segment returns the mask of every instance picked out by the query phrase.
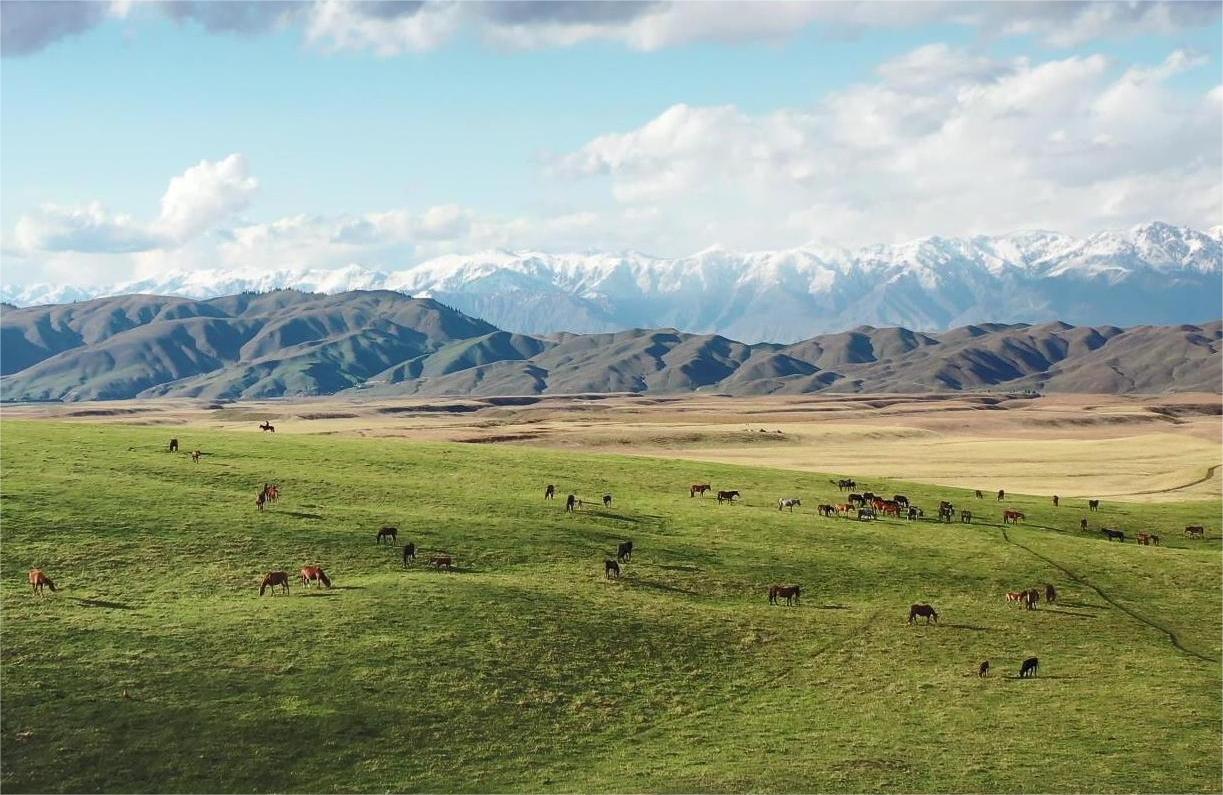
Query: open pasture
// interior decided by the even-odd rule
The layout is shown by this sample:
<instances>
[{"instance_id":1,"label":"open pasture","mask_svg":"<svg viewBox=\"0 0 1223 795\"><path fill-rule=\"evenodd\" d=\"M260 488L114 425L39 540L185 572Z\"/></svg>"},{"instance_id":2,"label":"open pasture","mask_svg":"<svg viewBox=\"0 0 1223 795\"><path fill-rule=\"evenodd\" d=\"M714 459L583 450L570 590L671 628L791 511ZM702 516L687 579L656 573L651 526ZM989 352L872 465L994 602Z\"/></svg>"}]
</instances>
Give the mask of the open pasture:
<instances>
[{"instance_id":1,"label":"open pasture","mask_svg":"<svg viewBox=\"0 0 1223 795\"><path fill-rule=\"evenodd\" d=\"M1069 497L1055 510L1046 495L977 500L970 491L880 478L851 469L819 473L514 446L285 433L235 433L203 427L13 421L3 423L3 466L1 783L6 791L978 791L1215 792L1221 778L1219 499L1149 503L1105 501L1097 514ZM847 476L880 495L904 494L926 510L923 521L821 518L815 506L845 499L829 479ZM1054 583L1061 598L1032 612L1004 599L1008 591ZM418 546L418 561L404 568L398 547L374 542L384 524ZM335 587L303 589L295 573L307 563L324 566ZM604 577L604 561L630 538L635 547L617 582ZM974 511L973 524L934 522L940 499ZM258 596L264 573L289 571L290 595ZM59 592L33 596L25 572L37 565L55 579ZM691 483L742 491L742 502L688 496ZM797 606L767 602L771 583L803 586ZM906 624L915 601L937 607L938 624ZM255 495L268 482L280 484L281 498L259 512ZM434 570L425 561L443 552L454 557L454 571ZM1022 659L1040 657L1036 678L1017 678ZM1160 534L1159 548L1133 543L1138 530ZM1099 527L1123 528L1127 543L1108 543ZM1001 527L1003 509L1023 511L1020 525ZM1207 525L1206 540L1185 539L1188 524ZM564 513L568 493L586 500L583 511ZM779 497L801 497L795 512L776 510ZM542 499L548 483L558 484L558 500ZM184 452L165 452L172 435Z\"/></svg>"}]
</instances>

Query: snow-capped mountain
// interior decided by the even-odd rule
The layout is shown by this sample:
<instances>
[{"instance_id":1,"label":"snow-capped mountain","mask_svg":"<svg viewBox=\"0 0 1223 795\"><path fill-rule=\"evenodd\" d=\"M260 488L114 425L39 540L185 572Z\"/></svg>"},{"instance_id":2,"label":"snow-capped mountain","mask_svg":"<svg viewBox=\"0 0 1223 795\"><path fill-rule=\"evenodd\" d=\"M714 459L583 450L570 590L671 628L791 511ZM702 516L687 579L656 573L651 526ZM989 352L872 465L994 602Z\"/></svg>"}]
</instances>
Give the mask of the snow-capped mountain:
<instances>
[{"instance_id":1,"label":"snow-capped mountain","mask_svg":"<svg viewBox=\"0 0 1223 795\"><path fill-rule=\"evenodd\" d=\"M1212 320L1223 315L1223 225L1204 232L1153 222L1121 232L1105 232L1082 238L1042 231L967 238L928 237L902 244L876 245L854 250L816 243L786 250L737 253L715 248L672 260L640 254L559 254L499 251L439 257L401 271L381 272L354 265L336 270L199 270L96 288L57 285L3 286L0 299L19 306L139 292L200 298L286 287L331 294L356 289L388 289L436 299L505 330L529 334L610 331L630 328L669 327L692 332L714 332L745 341L787 342L863 324L937 330L978 322L1039 322L1058 319L1077 324L1163 324Z\"/></svg>"}]
</instances>

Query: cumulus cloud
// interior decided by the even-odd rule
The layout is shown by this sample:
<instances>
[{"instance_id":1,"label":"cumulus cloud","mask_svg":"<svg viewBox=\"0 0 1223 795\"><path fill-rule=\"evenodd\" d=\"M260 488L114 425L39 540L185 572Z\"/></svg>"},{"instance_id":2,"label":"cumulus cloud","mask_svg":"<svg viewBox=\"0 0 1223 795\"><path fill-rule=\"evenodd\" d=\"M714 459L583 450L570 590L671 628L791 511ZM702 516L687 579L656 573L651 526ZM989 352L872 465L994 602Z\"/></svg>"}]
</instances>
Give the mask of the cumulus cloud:
<instances>
[{"instance_id":1,"label":"cumulus cloud","mask_svg":"<svg viewBox=\"0 0 1223 795\"><path fill-rule=\"evenodd\" d=\"M715 218L721 242L750 247L765 239L772 246L821 236L860 244L939 233L997 232L1036 225L1080 233L1163 217L1208 228L1223 219L1220 185L1223 129L1215 88L1207 97L1186 95L1167 86L1168 77L1205 62L1194 54L1177 50L1160 64L1120 71L1101 55L1077 56L1034 63L1024 57L1000 62L940 45L917 50L878 67L878 79L831 94L817 105L752 116L733 106L673 106L637 129L600 136L552 163L558 177L607 179L613 197L625 207L650 206L669 215L677 237L695 241ZM928 69L937 80L913 75L914 63Z\"/></svg>"},{"instance_id":2,"label":"cumulus cloud","mask_svg":"<svg viewBox=\"0 0 1223 795\"><path fill-rule=\"evenodd\" d=\"M202 161L188 169L181 175L173 178L161 200L161 212L157 227L171 239L182 240L192 237L221 221L245 209L258 186L257 180L250 176L246 157L236 153L216 162Z\"/></svg>"},{"instance_id":3,"label":"cumulus cloud","mask_svg":"<svg viewBox=\"0 0 1223 795\"><path fill-rule=\"evenodd\" d=\"M22 249L50 252L123 253L147 250L161 245L161 240L148 229L129 216L111 213L98 201L82 207L66 207L49 204L21 217L15 226L15 239Z\"/></svg>"},{"instance_id":4,"label":"cumulus cloud","mask_svg":"<svg viewBox=\"0 0 1223 795\"><path fill-rule=\"evenodd\" d=\"M900 28L940 22L973 28L988 36L1032 35L1053 46L1070 47L1096 38L1162 34L1219 23L1223 7L1214 0L1169 0L1129 2L886 2L740 0L676 2L671 0L468 2L449 0L291 0L204 2L177 0L133 4L130 0L53 2L5 0L3 18L3 54L20 55L34 52L54 41L98 25L107 15L136 16L127 12L152 8L177 21L193 21L212 32L255 34L291 24L299 26L309 42L325 50L364 50L387 56L437 49L466 29L495 46L510 48L568 47L587 41L613 41L645 52L699 41L748 42L782 40L816 23L845 36L869 28Z\"/></svg>"}]
</instances>

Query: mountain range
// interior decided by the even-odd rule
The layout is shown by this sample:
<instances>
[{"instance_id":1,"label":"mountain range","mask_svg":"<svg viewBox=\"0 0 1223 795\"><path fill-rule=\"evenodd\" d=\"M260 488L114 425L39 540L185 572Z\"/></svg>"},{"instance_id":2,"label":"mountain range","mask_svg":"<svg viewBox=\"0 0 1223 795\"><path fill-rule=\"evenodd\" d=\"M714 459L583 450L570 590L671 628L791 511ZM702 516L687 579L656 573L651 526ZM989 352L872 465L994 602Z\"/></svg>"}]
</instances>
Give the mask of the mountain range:
<instances>
[{"instance_id":1,"label":"mountain range","mask_svg":"<svg viewBox=\"0 0 1223 795\"><path fill-rule=\"evenodd\" d=\"M973 324L938 333L866 326L791 343L743 343L721 335L684 333L673 329L634 329L607 333L530 335L500 329L429 298L414 298L390 290L352 291L331 295L279 290L203 299L137 294L26 308L6 306L0 314L0 399L77 401L169 396L226 399L354 393L384 395L524 395L598 392L675 393L700 390L732 394L804 393L825 390L849 392L912 392L987 389L1114 393L1219 390L1223 372L1223 322L1124 328L1113 326L1077 327L1060 321L1041 324Z\"/></svg>"},{"instance_id":2,"label":"mountain range","mask_svg":"<svg viewBox=\"0 0 1223 795\"><path fill-rule=\"evenodd\" d=\"M380 288L435 300L518 335L611 332L640 328L677 328L695 334L718 334L752 343L763 341L787 343L864 324L938 331L972 324L1063 321L1091 325L1120 325L1198 323L1223 317L1223 226L1204 231L1152 222L1121 232L1104 232L1081 239L1053 232L1026 232L994 237L947 238L929 237L904 244L872 246L855 250L817 243L789 250L737 253L714 248L686 257L667 259L636 253L557 254L501 251L440 257L404 270L381 273L355 265L335 270L206 270L166 273L153 278L102 287L63 285L4 286L0 299L19 306L62 303L108 295L144 293L206 299L248 291L263 292L285 288L333 294Z\"/></svg>"}]
</instances>

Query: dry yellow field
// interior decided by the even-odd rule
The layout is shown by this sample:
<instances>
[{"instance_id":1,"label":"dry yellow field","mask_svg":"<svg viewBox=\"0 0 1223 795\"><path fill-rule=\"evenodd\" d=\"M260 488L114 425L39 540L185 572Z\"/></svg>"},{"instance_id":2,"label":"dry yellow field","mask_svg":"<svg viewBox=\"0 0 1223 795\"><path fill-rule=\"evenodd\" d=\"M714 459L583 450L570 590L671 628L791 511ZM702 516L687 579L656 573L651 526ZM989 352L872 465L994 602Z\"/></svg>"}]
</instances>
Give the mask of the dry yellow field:
<instances>
[{"instance_id":1,"label":"dry yellow field","mask_svg":"<svg viewBox=\"0 0 1223 795\"><path fill-rule=\"evenodd\" d=\"M191 426L258 432L258 422L270 419L280 433L330 434L545 446L838 473L861 477L886 476L942 485L1037 494L1146 501L1210 497L1221 493L1223 401L1219 395L1018 397L954 394L737 398L714 396L563 396L536 398L320 399L231 403L188 401L130 401L84 404L6 405L4 416L167 426L167 436L178 435L189 450Z\"/></svg>"}]
</instances>

